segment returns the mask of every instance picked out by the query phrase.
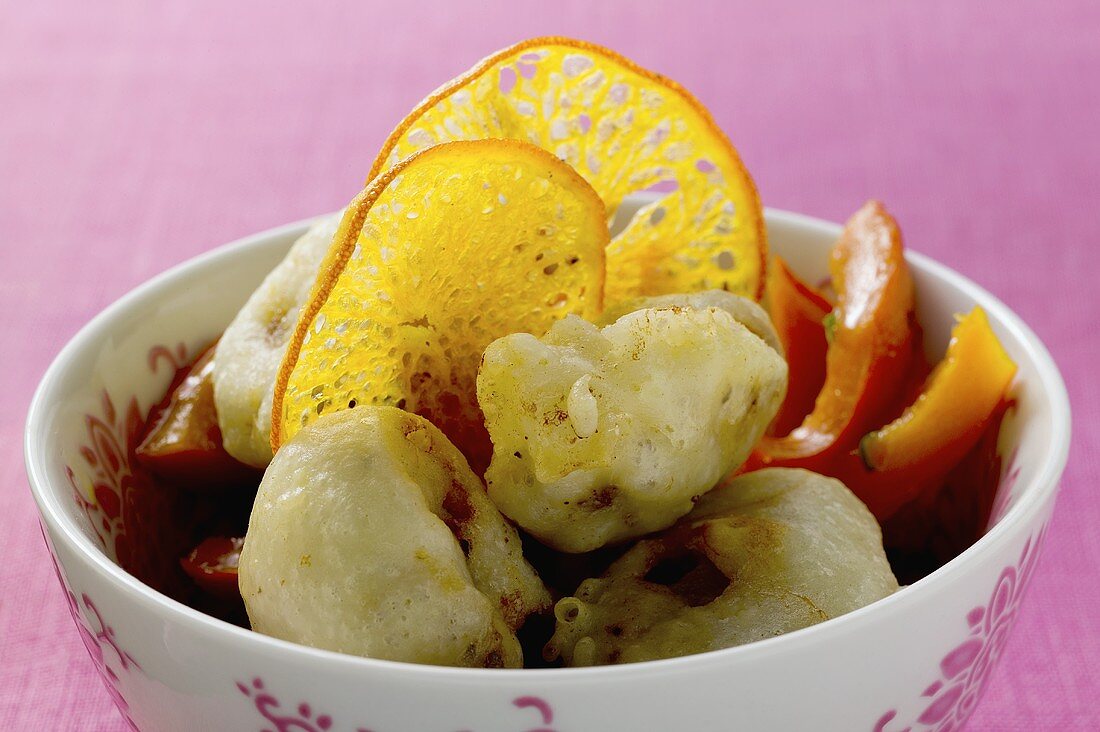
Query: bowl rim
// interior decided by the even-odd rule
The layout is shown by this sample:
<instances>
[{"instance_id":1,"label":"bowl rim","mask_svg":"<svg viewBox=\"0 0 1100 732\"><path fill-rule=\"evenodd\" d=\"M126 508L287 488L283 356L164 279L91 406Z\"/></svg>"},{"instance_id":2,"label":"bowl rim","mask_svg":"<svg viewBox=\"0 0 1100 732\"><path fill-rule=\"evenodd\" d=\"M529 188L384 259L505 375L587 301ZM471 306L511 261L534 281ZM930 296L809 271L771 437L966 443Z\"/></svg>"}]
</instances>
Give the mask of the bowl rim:
<instances>
[{"instance_id":1,"label":"bowl rim","mask_svg":"<svg viewBox=\"0 0 1100 732\"><path fill-rule=\"evenodd\" d=\"M49 398L76 354L99 343L116 317L170 283L241 250L264 247L271 239L296 236L320 217L311 217L242 237L177 264L130 290L98 313L67 342L47 368L31 400L24 432L24 458L28 481L42 521L52 537L60 537L91 571L112 585L129 602L136 602L171 622L186 624L206 635L218 636L251 652L293 655L303 662L321 663L352 673L399 674L454 683L490 680L500 683L612 681L743 662L802 643L822 642L851 630L852 626L917 601L924 590L946 584L968 565L983 558L1020 533L1055 493L1068 459L1071 425L1070 404L1064 381L1047 347L1014 311L975 282L931 258L907 248L908 263L968 295L1021 345L1026 357L1034 363L1043 394L1050 406L1052 425L1042 463L1033 480L1020 486L1021 496L997 524L962 553L928 575L889 596L823 623L749 644L668 659L586 668L531 669L467 669L367 658L306 646L254 632L204 614L147 586L109 559L63 512L58 498L48 489L48 439L38 439L50 410ZM787 225L836 238L842 226L819 218L778 209L765 208L766 223Z\"/></svg>"}]
</instances>

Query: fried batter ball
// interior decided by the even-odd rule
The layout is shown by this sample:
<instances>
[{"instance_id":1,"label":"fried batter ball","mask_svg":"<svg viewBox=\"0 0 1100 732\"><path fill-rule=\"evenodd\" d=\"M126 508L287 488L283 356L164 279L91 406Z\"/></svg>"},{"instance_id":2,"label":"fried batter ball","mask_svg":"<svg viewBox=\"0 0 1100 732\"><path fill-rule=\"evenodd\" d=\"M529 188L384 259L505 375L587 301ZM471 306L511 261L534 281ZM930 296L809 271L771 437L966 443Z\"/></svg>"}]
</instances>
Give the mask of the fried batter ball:
<instances>
[{"instance_id":1,"label":"fried batter ball","mask_svg":"<svg viewBox=\"0 0 1100 732\"><path fill-rule=\"evenodd\" d=\"M745 460L777 410L785 393L787 368L782 357L724 309L669 306L632 311L602 329L574 316L558 321L541 340L529 334L511 334L492 343L485 352L478 378L478 398L495 449L486 477L490 496L502 512L545 544L564 552L581 553L668 527L691 509L694 501Z\"/></svg>"},{"instance_id":2,"label":"fried batter ball","mask_svg":"<svg viewBox=\"0 0 1100 732\"><path fill-rule=\"evenodd\" d=\"M295 242L285 258L264 280L227 328L216 346L214 376L215 405L225 450L237 460L259 468L265 467L272 459L270 440L272 400L276 375L296 325L300 309L307 299L340 220L340 214L320 220Z\"/></svg>"},{"instance_id":3,"label":"fried batter ball","mask_svg":"<svg viewBox=\"0 0 1100 732\"><path fill-rule=\"evenodd\" d=\"M240 588L254 631L316 647L376 658L443 665L478 667L522 667L522 653L515 634L529 614L550 608L549 593L523 556L518 533L498 513L463 457L439 430L422 418L395 408L362 406L323 416L281 448L264 475L253 509L239 569Z\"/></svg>"},{"instance_id":4,"label":"fried batter ball","mask_svg":"<svg viewBox=\"0 0 1100 732\"><path fill-rule=\"evenodd\" d=\"M709 290L693 293L678 293L638 298L611 305L605 309L597 324L604 325L612 323L628 313L647 308L668 308L675 307L701 309L713 307L726 311L779 353L783 354L783 349L777 333L766 310L753 300L721 290Z\"/></svg>"},{"instance_id":5,"label":"fried batter ball","mask_svg":"<svg viewBox=\"0 0 1100 732\"><path fill-rule=\"evenodd\" d=\"M703 497L691 513L666 532L638 542L601 577L583 581L574 596L561 599L555 607L556 631L543 651L548 658L562 657L567 665L578 666L644 661L714 650L776 636L844 614L893 593L898 587L884 553L879 525L864 505L841 482L805 470L775 468L738 476Z\"/></svg>"}]
</instances>

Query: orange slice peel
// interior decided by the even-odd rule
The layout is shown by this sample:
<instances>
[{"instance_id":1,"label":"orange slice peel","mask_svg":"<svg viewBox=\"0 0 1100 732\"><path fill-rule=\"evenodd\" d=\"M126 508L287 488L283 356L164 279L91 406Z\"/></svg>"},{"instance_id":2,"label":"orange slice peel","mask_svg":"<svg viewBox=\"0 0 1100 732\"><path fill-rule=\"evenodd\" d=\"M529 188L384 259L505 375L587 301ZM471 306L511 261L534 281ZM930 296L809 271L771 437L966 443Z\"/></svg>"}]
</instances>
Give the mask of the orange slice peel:
<instances>
[{"instance_id":1,"label":"orange slice peel","mask_svg":"<svg viewBox=\"0 0 1100 732\"><path fill-rule=\"evenodd\" d=\"M441 144L410 156L376 178L349 204L281 365L274 391L271 438L273 451L322 414L363 404L399 406L430 419L466 454L475 470L487 465L491 450L476 399L476 373L484 348L498 337L521 330L540 334L570 312L591 319L601 311L606 247L609 238L604 207L594 190L566 164L534 145L514 140L488 139Z\"/></svg>"},{"instance_id":2,"label":"orange slice peel","mask_svg":"<svg viewBox=\"0 0 1100 732\"><path fill-rule=\"evenodd\" d=\"M600 46L567 38L547 37L527 40L495 53L426 98L392 132L372 167L371 178L415 151L444 141L493 137L525 140L547 149L576 169L600 195L611 217L629 195L662 190L664 197L646 204L612 242L607 255L607 298L609 303L640 296L719 288L759 300L763 292L767 237L757 189L734 148L705 107L682 86Z\"/></svg>"}]
</instances>

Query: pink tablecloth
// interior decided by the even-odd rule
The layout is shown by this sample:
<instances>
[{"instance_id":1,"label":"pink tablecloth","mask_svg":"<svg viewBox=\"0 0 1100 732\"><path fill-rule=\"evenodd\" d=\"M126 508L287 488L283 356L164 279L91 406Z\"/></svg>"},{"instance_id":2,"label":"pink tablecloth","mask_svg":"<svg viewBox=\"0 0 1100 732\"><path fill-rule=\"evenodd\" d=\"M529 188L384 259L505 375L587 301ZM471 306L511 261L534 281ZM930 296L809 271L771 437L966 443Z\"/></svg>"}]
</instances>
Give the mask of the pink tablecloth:
<instances>
[{"instance_id":1,"label":"pink tablecloth","mask_svg":"<svg viewBox=\"0 0 1100 732\"><path fill-rule=\"evenodd\" d=\"M0 324L3 380L0 401L0 725L4 729L123 729L73 628L42 543L22 468L20 442L29 395L51 357L82 323L123 292L170 265L249 232L339 207L354 193L388 130L422 95L490 51L526 36L560 32L602 42L684 83L710 106L755 175L766 204L840 220L870 196L885 200L901 220L909 244L978 280L1020 312L1048 343L1066 375L1076 416L1073 450L1050 540L1012 639L971 726L979 730L1100 729L1099 501L1100 397L1097 384L1100 256L1100 6L1092 0L1050 2L754 3L491 2L474 12L455 2L403 0L387 4L343 2L279 12L268 2L71 3L0 2Z\"/></svg>"}]
</instances>

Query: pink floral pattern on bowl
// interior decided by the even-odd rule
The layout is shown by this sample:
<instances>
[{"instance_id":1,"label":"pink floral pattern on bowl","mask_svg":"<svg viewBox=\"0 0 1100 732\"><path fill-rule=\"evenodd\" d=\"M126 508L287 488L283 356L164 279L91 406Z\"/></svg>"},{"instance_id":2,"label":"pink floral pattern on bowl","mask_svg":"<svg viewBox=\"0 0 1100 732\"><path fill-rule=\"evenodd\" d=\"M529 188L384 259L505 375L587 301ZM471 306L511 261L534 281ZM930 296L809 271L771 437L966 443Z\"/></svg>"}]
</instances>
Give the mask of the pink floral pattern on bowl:
<instances>
[{"instance_id":1,"label":"pink floral pattern on bowl","mask_svg":"<svg viewBox=\"0 0 1100 732\"><path fill-rule=\"evenodd\" d=\"M145 420L136 398L131 397L122 411L118 410L109 393L103 389L99 414L84 414L86 432L85 442L78 447L84 463L82 467L65 466L65 470L77 503L102 547L121 561L131 556L128 538L128 510L133 508L132 496L136 479L134 467L130 458L132 450L140 439ZM151 348L146 358L150 373L156 374L163 360L173 374L189 362L186 345L179 343L173 350L160 344ZM91 497L78 486L78 474L91 485Z\"/></svg>"},{"instance_id":2,"label":"pink floral pattern on bowl","mask_svg":"<svg viewBox=\"0 0 1100 732\"><path fill-rule=\"evenodd\" d=\"M108 556L124 569L155 589L178 597L182 579L177 565L182 546L188 542L183 527L172 520L172 516L185 515L179 508L187 498L176 489L157 483L135 458L135 451L143 436L148 410L143 410L135 396L130 396L122 408L107 390L102 390L98 411L82 415L86 432L75 452L82 458L64 467L75 504L87 519L89 530ZM151 373L156 374L166 366L169 379L191 361L187 347L182 342L173 348L157 345L149 350L146 363Z\"/></svg>"},{"instance_id":3,"label":"pink floral pattern on bowl","mask_svg":"<svg viewBox=\"0 0 1100 732\"><path fill-rule=\"evenodd\" d=\"M141 666L119 643L115 629L106 623L100 611L87 593L82 593L79 603L75 594L64 578L47 538L46 542L56 574L66 598L68 607L81 639L102 679L113 702L130 728L136 731L137 727L130 714L130 707L120 689L120 675L141 670ZM85 614L85 610L91 613L91 618Z\"/></svg>"},{"instance_id":4,"label":"pink floral pattern on bowl","mask_svg":"<svg viewBox=\"0 0 1100 732\"><path fill-rule=\"evenodd\" d=\"M312 705L306 702L301 702L295 707L283 709L280 701L267 688L262 678L256 677L249 683L236 682L237 689L246 697L251 699L259 715L273 726L261 728L261 732L328 732L333 729L334 721L330 715L317 713ZM519 710L532 709L538 712L541 722L538 726L523 729L522 732L557 732L551 725L554 717L553 710L549 703L537 696L523 696L513 700L511 704ZM354 732L376 732L371 729L359 727ZM472 730L464 729L455 732L473 732Z\"/></svg>"},{"instance_id":5,"label":"pink floral pattern on bowl","mask_svg":"<svg viewBox=\"0 0 1100 732\"><path fill-rule=\"evenodd\" d=\"M249 684L237 682L236 686L241 693L252 700L257 712L267 721L271 723L272 728L263 727L262 732L326 732L332 728L333 722L332 717L326 714L316 714L310 704L301 701L294 710L282 710L280 701L265 688L264 680L257 677ZM361 728L356 732L371 732Z\"/></svg>"},{"instance_id":6,"label":"pink floral pattern on bowl","mask_svg":"<svg viewBox=\"0 0 1100 732\"><path fill-rule=\"evenodd\" d=\"M892 709L882 715L873 728L874 732L952 732L961 729L977 705L988 679L1002 652L1009 633L1014 623L1020 602L1035 566L1046 531L1045 526L1026 541L1019 562L1002 570L987 605L974 607L966 616L969 633L966 639L945 655L940 663L940 678L930 684L919 696L930 699L915 721L903 727L891 727L898 715L898 709Z\"/></svg>"},{"instance_id":7,"label":"pink floral pattern on bowl","mask_svg":"<svg viewBox=\"0 0 1100 732\"><path fill-rule=\"evenodd\" d=\"M123 413L119 412L108 392L104 390L101 395L101 415L86 414L84 418L87 431L86 443L80 446L80 453L85 463L85 470L80 472L91 480L91 496L87 496L78 484L78 469L66 465L66 473L77 504L88 519L91 528L103 548L119 556L125 553L126 533L123 512L125 497L132 483L133 476L128 455L128 446L139 438L143 421L136 399L132 398Z\"/></svg>"}]
</instances>

